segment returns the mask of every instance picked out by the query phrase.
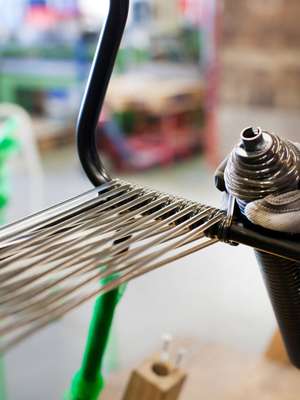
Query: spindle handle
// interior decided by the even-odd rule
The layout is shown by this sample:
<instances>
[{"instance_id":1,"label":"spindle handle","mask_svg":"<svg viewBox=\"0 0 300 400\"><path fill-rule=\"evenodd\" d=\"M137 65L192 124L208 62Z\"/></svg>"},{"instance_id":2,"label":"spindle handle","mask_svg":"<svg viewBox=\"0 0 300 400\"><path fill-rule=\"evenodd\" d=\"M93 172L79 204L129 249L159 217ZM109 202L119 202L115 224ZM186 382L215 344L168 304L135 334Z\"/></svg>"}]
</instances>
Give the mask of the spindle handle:
<instances>
[{"instance_id":1,"label":"spindle handle","mask_svg":"<svg viewBox=\"0 0 300 400\"><path fill-rule=\"evenodd\" d=\"M77 125L77 145L79 158L83 168L90 181L96 186L104 183L110 180L110 177L104 166L99 154L97 150L95 133L109 83L122 37L126 24L129 7L129 0L110 0L109 11L101 34L99 40L91 69L80 109Z\"/></svg>"}]
</instances>

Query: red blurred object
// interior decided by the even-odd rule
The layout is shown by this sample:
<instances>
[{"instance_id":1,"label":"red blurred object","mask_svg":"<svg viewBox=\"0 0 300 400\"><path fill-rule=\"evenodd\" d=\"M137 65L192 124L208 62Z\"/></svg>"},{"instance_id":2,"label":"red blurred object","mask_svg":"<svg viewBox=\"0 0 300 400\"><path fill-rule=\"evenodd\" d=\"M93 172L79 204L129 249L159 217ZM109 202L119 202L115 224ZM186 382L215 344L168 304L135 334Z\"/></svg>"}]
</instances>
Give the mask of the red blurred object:
<instances>
[{"instance_id":1,"label":"red blurred object","mask_svg":"<svg viewBox=\"0 0 300 400\"><path fill-rule=\"evenodd\" d=\"M59 18L59 14L54 10L53 9L46 6L33 6L28 9L28 10L26 14L25 21L27 24L36 26L37 27L44 28L42 29L53 27L57 22Z\"/></svg>"},{"instance_id":2,"label":"red blurred object","mask_svg":"<svg viewBox=\"0 0 300 400\"><path fill-rule=\"evenodd\" d=\"M164 117L161 122L161 135L163 136L164 140L172 150L175 160L187 158L193 154L201 148L201 130L197 127L193 127L190 123L188 117L184 115L179 115Z\"/></svg>"},{"instance_id":3,"label":"red blurred object","mask_svg":"<svg viewBox=\"0 0 300 400\"><path fill-rule=\"evenodd\" d=\"M143 170L152 168L158 166L164 165L168 165L172 163L174 159L174 154L172 148L165 142L160 139L158 135L156 139L153 135L144 134L135 136L128 139L128 144L132 152L132 159L130 160L129 167L135 170ZM127 168L125 165L123 167Z\"/></svg>"},{"instance_id":4,"label":"red blurred object","mask_svg":"<svg viewBox=\"0 0 300 400\"><path fill-rule=\"evenodd\" d=\"M214 50L211 62L208 67L206 73L206 81L207 83L205 100L206 124L204 134L204 144L208 162L215 168L220 163L219 144L219 136L218 131L219 129L217 116L219 104L220 69L219 51L220 45L222 24L222 6L219 1L216 0L214 18L214 28L212 33L212 37L214 48Z\"/></svg>"},{"instance_id":5,"label":"red blurred object","mask_svg":"<svg viewBox=\"0 0 300 400\"><path fill-rule=\"evenodd\" d=\"M106 135L102 133L99 138L99 145L110 158L115 168L120 171L144 171L158 166L171 164L174 159L174 154L170 146L160 140L152 135L142 134L135 135L124 140L122 148L118 146Z\"/></svg>"},{"instance_id":6,"label":"red blurred object","mask_svg":"<svg viewBox=\"0 0 300 400\"><path fill-rule=\"evenodd\" d=\"M28 8L26 14L25 18L25 22L36 27L44 29L50 28L56 25L57 22L64 21L76 18L76 17L80 16L79 10L75 8L68 10L59 10L54 7L42 5L33 5Z\"/></svg>"},{"instance_id":7,"label":"red blurred object","mask_svg":"<svg viewBox=\"0 0 300 400\"><path fill-rule=\"evenodd\" d=\"M99 124L98 139L99 145L110 158L112 163L118 170L133 171L140 171L160 166L168 165L178 160L187 158L193 154L201 148L201 130L190 123L189 115L180 114L176 115L162 117L159 122L151 126L143 126L134 133L129 136L125 135L120 128L119 125L110 113L106 113L106 115L102 114Z\"/></svg>"},{"instance_id":8,"label":"red blurred object","mask_svg":"<svg viewBox=\"0 0 300 400\"><path fill-rule=\"evenodd\" d=\"M189 1L187 0L179 0L179 4L180 10L184 13L185 13L188 7Z\"/></svg>"}]
</instances>

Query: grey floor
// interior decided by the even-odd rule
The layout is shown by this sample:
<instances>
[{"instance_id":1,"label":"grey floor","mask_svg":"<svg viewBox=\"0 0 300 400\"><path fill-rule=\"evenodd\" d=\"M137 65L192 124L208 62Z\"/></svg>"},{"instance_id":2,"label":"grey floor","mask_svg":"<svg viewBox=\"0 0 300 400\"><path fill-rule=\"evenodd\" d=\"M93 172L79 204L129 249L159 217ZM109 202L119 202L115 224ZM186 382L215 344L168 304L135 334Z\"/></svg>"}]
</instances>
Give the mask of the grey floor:
<instances>
[{"instance_id":1,"label":"grey floor","mask_svg":"<svg viewBox=\"0 0 300 400\"><path fill-rule=\"evenodd\" d=\"M162 333L169 332L175 337L197 338L206 343L221 343L232 346L246 352L261 353L275 328L275 322L263 284L251 250L241 246L234 248L223 244L219 244L130 283L123 300L119 306L114 325L112 338L106 364L106 370L122 368L133 364L158 347ZM79 366L92 305L87 305L31 338L9 353L5 360L7 386L10 400L54 400L63 398L64 390L68 388L71 377ZM213 187L213 172L201 158L197 157L192 160L166 169L153 171L139 175L125 176L126 179L213 205L220 205L220 196ZM73 148L68 148L43 157L45 176L45 205L50 205L89 189L90 185L82 173ZM223 153L227 152L235 141L241 128L255 122L267 128L283 130L298 140L297 126L300 119L295 115L288 115L262 110L239 110L223 109L220 115L221 149ZM13 175L13 199L9 211L9 219L15 219L27 213L26 192L28 184L25 172L16 166Z\"/></svg>"}]
</instances>

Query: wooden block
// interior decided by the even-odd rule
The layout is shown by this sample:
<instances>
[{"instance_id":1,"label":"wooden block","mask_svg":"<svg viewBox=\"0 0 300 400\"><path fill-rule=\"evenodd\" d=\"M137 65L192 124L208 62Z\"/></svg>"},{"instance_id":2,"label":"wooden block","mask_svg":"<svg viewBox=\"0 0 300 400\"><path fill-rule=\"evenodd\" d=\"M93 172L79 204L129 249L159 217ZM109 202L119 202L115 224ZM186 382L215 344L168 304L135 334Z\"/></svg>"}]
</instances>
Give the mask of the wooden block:
<instances>
[{"instance_id":1,"label":"wooden block","mask_svg":"<svg viewBox=\"0 0 300 400\"><path fill-rule=\"evenodd\" d=\"M176 400L178 399L186 379L186 375L183 370L176 368L169 363L161 362L158 357L154 357L147 360L138 368L134 370L130 378L123 400L166 400Z\"/></svg>"},{"instance_id":2,"label":"wooden block","mask_svg":"<svg viewBox=\"0 0 300 400\"><path fill-rule=\"evenodd\" d=\"M285 365L289 365L290 363L287 353L285 349L283 341L281 335L279 331L277 331L274 335L269 345L265 354L266 358L272 361L274 361Z\"/></svg>"}]
</instances>

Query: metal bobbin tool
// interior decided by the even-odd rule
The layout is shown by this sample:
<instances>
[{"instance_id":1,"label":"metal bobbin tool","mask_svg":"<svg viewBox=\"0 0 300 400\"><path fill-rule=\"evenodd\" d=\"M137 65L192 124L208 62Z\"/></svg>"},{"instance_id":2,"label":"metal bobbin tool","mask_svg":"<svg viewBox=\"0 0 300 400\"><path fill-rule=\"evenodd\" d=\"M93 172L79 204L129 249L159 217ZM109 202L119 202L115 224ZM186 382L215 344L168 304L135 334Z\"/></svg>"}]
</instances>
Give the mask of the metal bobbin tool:
<instances>
[{"instance_id":1,"label":"metal bobbin tool","mask_svg":"<svg viewBox=\"0 0 300 400\"><path fill-rule=\"evenodd\" d=\"M225 186L228 193L237 199L241 213L244 214L246 205L251 202L268 196L272 194L280 194L295 190L299 187L300 177L300 159L298 149L292 144L271 133L249 127L241 133L241 140L229 156L224 173ZM277 320L291 361L296 367L300 368L300 263L271 255L260 251L255 251ZM281 234L283 241L285 235Z\"/></svg>"},{"instance_id":2,"label":"metal bobbin tool","mask_svg":"<svg viewBox=\"0 0 300 400\"><path fill-rule=\"evenodd\" d=\"M296 264L300 261L299 239L261 230L246 223L245 219L236 217L232 211L227 217L224 211L193 201L126 182L110 176L101 159L100 150L96 145L95 132L128 15L129 0L110 0L109 12L100 37L79 114L77 129L77 144L79 159L88 178L95 185L94 189L42 212L0 228L0 319L0 350L4 352L47 325L65 315L88 300L116 289L126 282L222 241L244 244L268 254L276 255ZM241 207L257 195L257 181L264 195L271 193L275 187L286 191L294 184L295 170L292 145L271 134L248 128L243 134L241 142L228 160L228 171L240 173L228 173L226 179L227 190L238 200ZM277 153L290 156L272 183L262 167L265 158L275 166L279 166ZM291 278L287 285L294 286ZM242 179L246 170L246 181Z\"/></svg>"}]
</instances>

